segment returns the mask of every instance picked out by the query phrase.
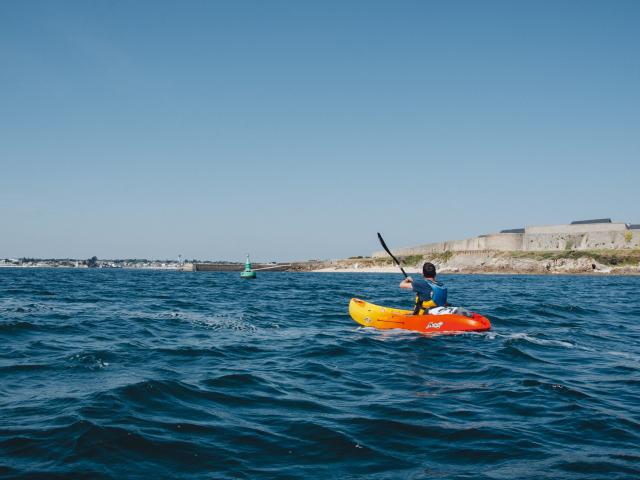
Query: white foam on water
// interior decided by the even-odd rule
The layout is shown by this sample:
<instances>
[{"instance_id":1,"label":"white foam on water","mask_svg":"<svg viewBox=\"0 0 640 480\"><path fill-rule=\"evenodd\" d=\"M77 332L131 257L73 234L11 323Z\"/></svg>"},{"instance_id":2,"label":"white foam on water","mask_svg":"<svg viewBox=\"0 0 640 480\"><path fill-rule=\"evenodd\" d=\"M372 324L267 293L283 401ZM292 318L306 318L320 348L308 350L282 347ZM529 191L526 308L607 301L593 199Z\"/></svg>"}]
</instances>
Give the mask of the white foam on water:
<instances>
[{"instance_id":1,"label":"white foam on water","mask_svg":"<svg viewBox=\"0 0 640 480\"><path fill-rule=\"evenodd\" d=\"M605 351L606 354L620 357L640 363L640 356L632 354L632 353L616 351Z\"/></svg>"},{"instance_id":2,"label":"white foam on water","mask_svg":"<svg viewBox=\"0 0 640 480\"><path fill-rule=\"evenodd\" d=\"M392 329L380 329L373 327L368 327L361 326L353 328L356 332L362 335L370 335L382 340L403 338L404 337L413 337L423 332L414 331L403 329L396 328Z\"/></svg>"},{"instance_id":3,"label":"white foam on water","mask_svg":"<svg viewBox=\"0 0 640 480\"><path fill-rule=\"evenodd\" d=\"M176 319L185 321L194 325L216 330L228 330L249 332L253 333L257 332L259 328L245 319L243 314L222 314L208 315L191 312L170 312L169 316Z\"/></svg>"},{"instance_id":4,"label":"white foam on water","mask_svg":"<svg viewBox=\"0 0 640 480\"><path fill-rule=\"evenodd\" d=\"M575 348L576 345L566 341L550 339L542 339L523 332L521 332L510 334L501 334L493 332L488 332L487 337L492 340L498 338L509 340L523 340L537 345L548 346L557 346L567 348Z\"/></svg>"},{"instance_id":5,"label":"white foam on water","mask_svg":"<svg viewBox=\"0 0 640 480\"><path fill-rule=\"evenodd\" d=\"M109 366L110 364L102 359L91 354L75 354L68 358L73 361L77 363L90 370L103 369Z\"/></svg>"}]
</instances>

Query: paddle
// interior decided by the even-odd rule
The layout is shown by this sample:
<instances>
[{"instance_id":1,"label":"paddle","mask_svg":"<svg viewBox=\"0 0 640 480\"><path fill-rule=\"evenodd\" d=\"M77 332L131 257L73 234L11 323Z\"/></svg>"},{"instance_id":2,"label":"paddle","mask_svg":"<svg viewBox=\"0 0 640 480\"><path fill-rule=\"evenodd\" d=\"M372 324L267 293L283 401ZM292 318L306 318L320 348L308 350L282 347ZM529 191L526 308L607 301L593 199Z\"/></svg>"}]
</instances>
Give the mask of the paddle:
<instances>
[{"instance_id":1,"label":"paddle","mask_svg":"<svg viewBox=\"0 0 640 480\"><path fill-rule=\"evenodd\" d=\"M398 260L396 258L391 252L387 246L380 233L377 233L379 241L386 252L388 253L398 266L402 272L406 279L408 276Z\"/></svg>"}]
</instances>

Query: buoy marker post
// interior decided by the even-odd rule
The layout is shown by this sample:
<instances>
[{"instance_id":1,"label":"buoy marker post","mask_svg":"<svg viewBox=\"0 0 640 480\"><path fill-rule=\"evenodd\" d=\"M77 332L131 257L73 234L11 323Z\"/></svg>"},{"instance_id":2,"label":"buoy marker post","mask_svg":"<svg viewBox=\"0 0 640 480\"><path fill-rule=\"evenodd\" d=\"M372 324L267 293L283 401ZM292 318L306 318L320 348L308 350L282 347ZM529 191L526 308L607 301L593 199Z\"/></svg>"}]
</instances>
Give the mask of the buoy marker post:
<instances>
[{"instance_id":1,"label":"buoy marker post","mask_svg":"<svg viewBox=\"0 0 640 480\"><path fill-rule=\"evenodd\" d=\"M250 279L256 279L256 272L252 270L250 261L249 256L247 253L246 259L244 272L243 270L240 275L241 278Z\"/></svg>"}]
</instances>

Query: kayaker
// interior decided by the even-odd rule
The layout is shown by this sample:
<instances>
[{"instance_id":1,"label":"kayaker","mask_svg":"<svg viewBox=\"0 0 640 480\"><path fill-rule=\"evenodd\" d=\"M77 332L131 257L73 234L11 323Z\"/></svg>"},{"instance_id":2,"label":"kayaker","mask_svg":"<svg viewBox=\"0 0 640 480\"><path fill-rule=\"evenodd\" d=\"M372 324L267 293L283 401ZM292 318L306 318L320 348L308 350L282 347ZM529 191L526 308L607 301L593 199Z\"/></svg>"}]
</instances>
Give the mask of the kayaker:
<instances>
[{"instance_id":1,"label":"kayaker","mask_svg":"<svg viewBox=\"0 0 640 480\"><path fill-rule=\"evenodd\" d=\"M400 284L400 288L407 289L412 289L416 294L415 305L413 315L428 314L430 309L436 307L447 305L447 289L442 282L436 281L436 269L434 264L427 262L423 264L422 273L422 277L416 278L415 280L410 277L405 278Z\"/></svg>"}]
</instances>

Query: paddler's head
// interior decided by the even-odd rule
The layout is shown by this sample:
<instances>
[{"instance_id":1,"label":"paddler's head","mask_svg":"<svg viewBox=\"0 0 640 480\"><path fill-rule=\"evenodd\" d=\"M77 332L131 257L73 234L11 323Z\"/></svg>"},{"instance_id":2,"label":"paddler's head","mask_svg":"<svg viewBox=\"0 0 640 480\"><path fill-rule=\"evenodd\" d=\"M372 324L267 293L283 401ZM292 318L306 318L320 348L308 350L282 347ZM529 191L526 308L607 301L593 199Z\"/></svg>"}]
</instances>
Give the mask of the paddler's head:
<instances>
[{"instance_id":1,"label":"paddler's head","mask_svg":"<svg viewBox=\"0 0 640 480\"><path fill-rule=\"evenodd\" d=\"M436 270L435 265L429 262L425 262L422 269L423 275L426 279L435 279L436 275Z\"/></svg>"}]
</instances>

